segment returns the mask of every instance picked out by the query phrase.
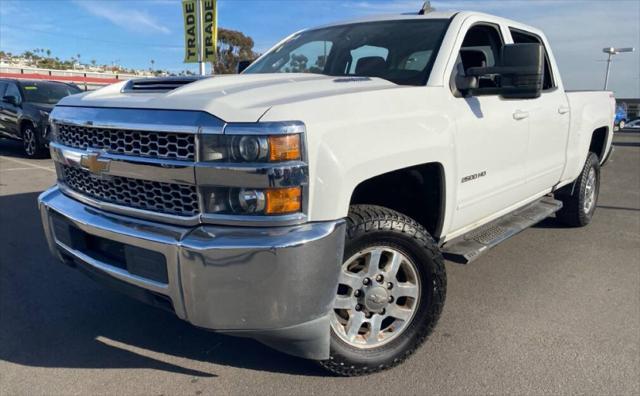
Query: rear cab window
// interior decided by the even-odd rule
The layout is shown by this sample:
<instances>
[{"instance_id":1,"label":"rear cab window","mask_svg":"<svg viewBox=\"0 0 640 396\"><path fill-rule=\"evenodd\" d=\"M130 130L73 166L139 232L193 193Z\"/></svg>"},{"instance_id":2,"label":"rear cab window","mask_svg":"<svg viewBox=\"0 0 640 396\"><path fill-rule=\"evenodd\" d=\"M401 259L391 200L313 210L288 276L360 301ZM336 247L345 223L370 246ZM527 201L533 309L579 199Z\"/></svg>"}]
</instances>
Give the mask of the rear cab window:
<instances>
[{"instance_id":1,"label":"rear cab window","mask_svg":"<svg viewBox=\"0 0 640 396\"><path fill-rule=\"evenodd\" d=\"M550 63L547 50L541 38L535 34L518 29L514 28L509 28L514 44L527 43L535 43L539 44L543 46L545 59L544 64L543 91L547 91L556 88Z\"/></svg>"}]
</instances>

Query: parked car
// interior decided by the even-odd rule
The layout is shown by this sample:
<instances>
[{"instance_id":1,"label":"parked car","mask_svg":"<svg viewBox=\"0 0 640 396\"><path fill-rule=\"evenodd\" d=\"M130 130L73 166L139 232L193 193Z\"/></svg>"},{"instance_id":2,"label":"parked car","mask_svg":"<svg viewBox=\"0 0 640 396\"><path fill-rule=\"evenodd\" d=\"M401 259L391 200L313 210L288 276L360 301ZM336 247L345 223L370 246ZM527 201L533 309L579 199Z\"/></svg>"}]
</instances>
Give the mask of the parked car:
<instances>
[{"instance_id":1,"label":"parked car","mask_svg":"<svg viewBox=\"0 0 640 396\"><path fill-rule=\"evenodd\" d=\"M625 128L626 126L627 121L628 117L627 112L627 108L626 106L622 104L623 105L617 105L615 114L615 118L614 122L617 127L621 130Z\"/></svg>"},{"instance_id":2,"label":"parked car","mask_svg":"<svg viewBox=\"0 0 640 396\"><path fill-rule=\"evenodd\" d=\"M22 140L26 156L32 158L39 158L47 155L47 129L49 113L57 102L66 96L82 92L78 87L72 84L51 81L7 79L1 78L0 83L0 137L12 138Z\"/></svg>"},{"instance_id":3,"label":"parked car","mask_svg":"<svg viewBox=\"0 0 640 396\"><path fill-rule=\"evenodd\" d=\"M639 119L635 119L626 123L625 128L626 129L640 129L640 117Z\"/></svg>"},{"instance_id":4,"label":"parked car","mask_svg":"<svg viewBox=\"0 0 640 396\"><path fill-rule=\"evenodd\" d=\"M38 197L50 251L63 262L89 272L93 278L167 310L198 327L255 339L287 353L318 361L338 375L360 375L396 366L414 352L431 333L444 307L447 285L444 258L468 264L492 247L554 213L559 222L575 228L589 224L596 209L602 167L611 151L615 102L611 92L566 92L553 54L542 31L512 20L473 12L436 12L425 15L401 15L366 19L296 32L257 59L241 74L197 80L134 80L63 99L52 112L52 154L58 170L58 184Z\"/></svg>"}]
</instances>

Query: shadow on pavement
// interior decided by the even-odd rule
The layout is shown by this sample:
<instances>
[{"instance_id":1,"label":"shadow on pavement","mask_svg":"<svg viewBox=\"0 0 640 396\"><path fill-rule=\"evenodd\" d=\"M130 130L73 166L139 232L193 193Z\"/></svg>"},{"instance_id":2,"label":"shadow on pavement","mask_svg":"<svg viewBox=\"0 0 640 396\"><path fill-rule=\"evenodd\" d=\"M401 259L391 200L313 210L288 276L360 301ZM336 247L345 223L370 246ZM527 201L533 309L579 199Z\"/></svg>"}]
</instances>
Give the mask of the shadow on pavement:
<instances>
[{"instance_id":1,"label":"shadow on pavement","mask_svg":"<svg viewBox=\"0 0 640 396\"><path fill-rule=\"evenodd\" d=\"M5 138L0 138L0 155L10 157L22 158L26 158L22 144L23 142Z\"/></svg>"},{"instance_id":2,"label":"shadow on pavement","mask_svg":"<svg viewBox=\"0 0 640 396\"><path fill-rule=\"evenodd\" d=\"M323 371L312 362L278 353L254 341L221 335L198 329L170 314L138 302L101 287L80 273L57 262L48 252L37 209L37 193L0 196L0 359L18 364L37 367L92 368L147 368L201 377L216 377L215 373L192 368L201 367L203 362L260 370L291 373L303 375L323 375ZM171 362L176 357L190 360L184 367Z\"/></svg>"},{"instance_id":3,"label":"shadow on pavement","mask_svg":"<svg viewBox=\"0 0 640 396\"><path fill-rule=\"evenodd\" d=\"M640 209L636 208L625 207L613 206L597 205L597 208L608 209L613 210L632 211L640 211Z\"/></svg>"},{"instance_id":4,"label":"shadow on pavement","mask_svg":"<svg viewBox=\"0 0 640 396\"><path fill-rule=\"evenodd\" d=\"M538 223L532 226L532 228L550 229L554 229L567 228L564 224L560 223L555 217L549 217L544 219Z\"/></svg>"},{"instance_id":5,"label":"shadow on pavement","mask_svg":"<svg viewBox=\"0 0 640 396\"><path fill-rule=\"evenodd\" d=\"M640 147L640 143L636 142L614 142L613 145L616 146L637 147Z\"/></svg>"}]
</instances>

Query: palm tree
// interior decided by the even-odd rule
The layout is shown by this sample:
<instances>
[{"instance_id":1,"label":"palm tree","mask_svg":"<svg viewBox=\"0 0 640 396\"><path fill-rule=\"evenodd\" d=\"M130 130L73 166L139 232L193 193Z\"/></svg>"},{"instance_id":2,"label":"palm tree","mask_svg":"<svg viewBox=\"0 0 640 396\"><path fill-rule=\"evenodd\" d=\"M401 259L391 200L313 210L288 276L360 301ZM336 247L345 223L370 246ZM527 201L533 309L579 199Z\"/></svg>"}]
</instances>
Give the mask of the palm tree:
<instances>
[{"instance_id":1,"label":"palm tree","mask_svg":"<svg viewBox=\"0 0 640 396\"><path fill-rule=\"evenodd\" d=\"M46 49L47 58L48 57L52 56L51 55L51 51L50 49Z\"/></svg>"},{"instance_id":2,"label":"palm tree","mask_svg":"<svg viewBox=\"0 0 640 396\"><path fill-rule=\"evenodd\" d=\"M155 61L156 60L151 59L150 62L151 64L150 71L152 71L154 67Z\"/></svg>"}]
</instances>

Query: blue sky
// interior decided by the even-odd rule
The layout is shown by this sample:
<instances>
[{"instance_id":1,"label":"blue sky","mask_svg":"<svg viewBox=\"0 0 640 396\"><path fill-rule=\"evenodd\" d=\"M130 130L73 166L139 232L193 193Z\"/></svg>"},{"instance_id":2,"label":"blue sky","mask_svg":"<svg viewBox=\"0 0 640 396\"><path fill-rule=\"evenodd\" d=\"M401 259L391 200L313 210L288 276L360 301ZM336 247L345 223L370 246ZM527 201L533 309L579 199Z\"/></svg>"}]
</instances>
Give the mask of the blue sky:
<instances>
[{"instance_id":1,"label":"blue sky","mask_svg":"<svg viewBox=\"0 0 640 396\"><path fill-rule=\"evenodd\" d=\"M84 63L94 59L100 64L117 62L126 67L146 68L150 66L150 60L154 58L156 67L176 71L187 69L195 70L196 66L183 64L182 16L179 0L140 0L136 1L100 0L0 0L0 49L16 53L35 48L48 48L57 56L68 58L79 53ZM640 0L605 1L573 0L478 0L474 1L450 0L432 1L434 8L441 10L477 10L515 19L543 29L551 41L566 87L570 89L602 89L605 65L601 48L611 46L632 46L640 51ZM398 13L415 11L422 5L422 0L219 0L219 22L221 27L240 30L254 39L257 51L264 51L281 38L296 30L333 21L373 14ZM640 52L618 56L613 66L610 88L620 97L640 97Z\"/></svg>"}]
</instances>

